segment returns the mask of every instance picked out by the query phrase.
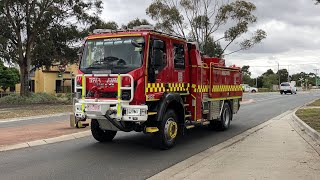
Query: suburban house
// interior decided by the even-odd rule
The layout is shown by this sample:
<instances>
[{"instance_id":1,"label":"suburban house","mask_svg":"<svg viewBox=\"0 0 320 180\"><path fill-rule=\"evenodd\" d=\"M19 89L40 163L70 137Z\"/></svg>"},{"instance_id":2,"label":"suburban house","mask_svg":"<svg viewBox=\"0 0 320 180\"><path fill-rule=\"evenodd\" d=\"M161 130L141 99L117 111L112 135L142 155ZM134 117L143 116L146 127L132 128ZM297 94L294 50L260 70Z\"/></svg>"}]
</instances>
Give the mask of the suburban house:
<instances>
[{"instance_id":1,"label":"suburban house","mask_svg":"<svg viewBox=\"0 0 320 180\"><path fill-rule=\"evenodd\" d=\"M78 68L77 64L73 64L71 65L64 66L58 65L54 65L52 66L48 69L44 68L40 68L32 70L30 74L29 89L30 87L31 92L39 93L40 92L51 94L56 95L54 94L63 93L70 93L74 88L74 79L75 77L78 73L77 68ZM15 88L16 92L20 92L20 84L17 84Z\"/></svg>"}]
</instances>

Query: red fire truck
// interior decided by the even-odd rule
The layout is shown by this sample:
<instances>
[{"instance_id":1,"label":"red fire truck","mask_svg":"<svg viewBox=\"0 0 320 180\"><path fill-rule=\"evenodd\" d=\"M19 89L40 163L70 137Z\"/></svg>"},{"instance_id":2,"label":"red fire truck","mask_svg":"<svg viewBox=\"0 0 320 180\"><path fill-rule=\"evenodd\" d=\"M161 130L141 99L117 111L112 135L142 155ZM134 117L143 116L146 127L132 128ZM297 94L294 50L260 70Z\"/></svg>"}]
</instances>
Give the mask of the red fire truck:
<instances>
[{"instance_id":1,"label":"red fire truck","mask_svg":"<svg viewBox=\"0 0 320 180\"><path fill-rule=\"evenodd\" d=\"M128 132L132 131L148 133L153 133L154 141L161 149L168 149L174 146L178 134L183 134L185 130L192 128L198 125L206 125L211 129L227 130L234 115L239 110L242 93L240 68L235 66L227 67L223 59L206 57L200 53L197 43L186 42L186 39L177 36L156 31L146 26L141 26L130 30L120 30L116 31L104 29L95 30L93 34L87 37L80 54L79 73L76 78L75 85L75 92L79 100L75 104L75 114L77 125L81 126L86 119L91 119L91 129L93 137L99 142L111 141L118 131Z\"/></svg>"}]
</instances>

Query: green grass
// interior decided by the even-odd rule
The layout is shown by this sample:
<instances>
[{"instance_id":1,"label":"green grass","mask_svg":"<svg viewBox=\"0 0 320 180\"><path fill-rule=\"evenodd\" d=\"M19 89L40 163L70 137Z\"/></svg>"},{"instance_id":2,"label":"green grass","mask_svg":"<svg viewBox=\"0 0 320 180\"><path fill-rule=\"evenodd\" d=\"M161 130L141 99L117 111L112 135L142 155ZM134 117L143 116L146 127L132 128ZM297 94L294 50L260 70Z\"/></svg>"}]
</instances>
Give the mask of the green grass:
<instances>
[{"instance_id":1,"label":"green grass","mask_svg":"<svg viewBox=\"0 0 320 180\"><path fill-rule=\"evenodd\" d=\"M316 101L312 103L307 105L308 106L320 106L320 99L316 100Z\"/></svg>"},{"instance_id":2,"label":"green grass","mask_svg":"<svg viewBox=\"0 0 320 180\"><path fill-rule=\"evenodd\" d=\"M296 113L297 116L307 124L314 129L319 132L320 132L320 109L316 108L314 109L299 109Z\"/></svg>"}]
</instances>

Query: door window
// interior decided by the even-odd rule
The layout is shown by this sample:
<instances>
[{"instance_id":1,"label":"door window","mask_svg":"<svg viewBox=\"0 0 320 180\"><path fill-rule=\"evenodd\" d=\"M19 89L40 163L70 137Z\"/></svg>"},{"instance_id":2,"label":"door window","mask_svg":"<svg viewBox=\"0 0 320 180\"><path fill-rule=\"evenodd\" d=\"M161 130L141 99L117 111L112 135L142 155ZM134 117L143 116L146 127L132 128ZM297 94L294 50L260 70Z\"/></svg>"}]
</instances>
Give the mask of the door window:
<instances>
[{"instance_id":1,"label":"door window","mask_svg":"<svg viewBox=\"0 0 320 180\"><path fill-rule=\"evenodd\" d=\"M184 45L182 44L174 44L174 68L177 69L185 69L185 60Z\"/></svg>"}]
</instances>

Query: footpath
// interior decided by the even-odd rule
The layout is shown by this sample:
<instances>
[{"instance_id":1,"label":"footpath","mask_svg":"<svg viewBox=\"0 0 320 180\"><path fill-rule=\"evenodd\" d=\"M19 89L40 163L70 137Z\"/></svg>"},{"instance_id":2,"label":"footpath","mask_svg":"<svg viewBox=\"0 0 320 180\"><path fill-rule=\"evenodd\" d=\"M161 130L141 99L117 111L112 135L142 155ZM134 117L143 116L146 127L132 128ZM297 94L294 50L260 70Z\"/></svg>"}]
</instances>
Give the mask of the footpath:
<instances>
[{"instance_id":1,"label":"footpath","mask_svg":"<svg viewBox=\"0 0 320 180\"><path fill-rule=\"evenodd\" d=\"M0 119L0 152L8 150L35 146L57 142L73 139L84 137L89 135L88 128L78 129L70 127L69 117L70 113L59 113L61 114L46 115L27 117L16 118L8 119Z\"/></svg>"},{"instance_id":2,"label":"footpath","mask_svg":"<svg viewBox=\"0 0 320 180\"><path fill-rule=\"evenodd\" d=\"M205 151L191 157L157 174L149 179L153 180L160 179L225 179L280 179L313 179L315 180L320 179L320 145L319 141L310 138L297 124L292 112L291 112L282 117L277 117L247 131Z\"/></svg>"}]
</instances>

